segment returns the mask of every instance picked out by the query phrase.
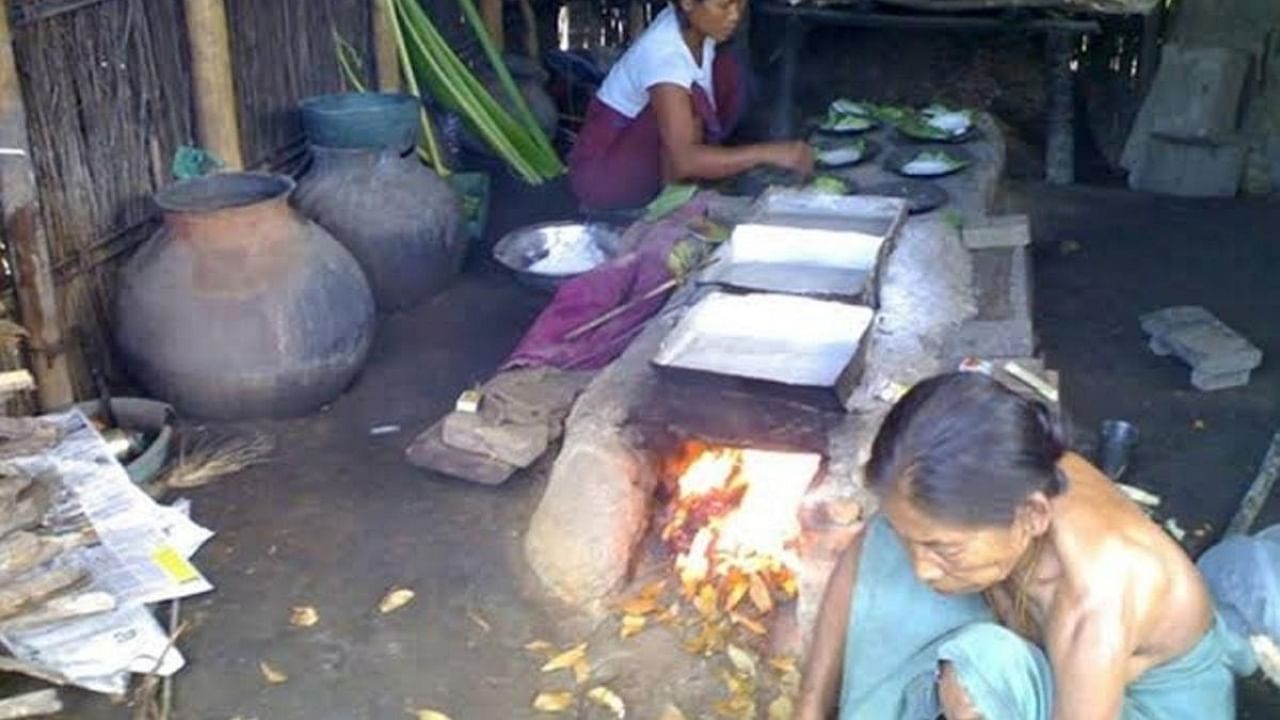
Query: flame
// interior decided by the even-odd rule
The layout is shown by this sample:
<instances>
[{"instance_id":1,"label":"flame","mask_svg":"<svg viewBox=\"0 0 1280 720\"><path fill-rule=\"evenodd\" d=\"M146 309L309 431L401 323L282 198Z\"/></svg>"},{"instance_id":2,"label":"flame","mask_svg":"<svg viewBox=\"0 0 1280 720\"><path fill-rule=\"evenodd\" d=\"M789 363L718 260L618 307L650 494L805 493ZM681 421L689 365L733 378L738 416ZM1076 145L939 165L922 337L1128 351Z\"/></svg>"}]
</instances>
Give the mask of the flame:
<instances>
[{"instance_id":1,"label":"flame","mask_svg":"<svg viewBox=\"0 0 1280 720\"><path fill-rule=\"evenodd\" d=\"M801 531L797 515L802 499L819 470L822 458L815 454L767 451L754 449L691 447L692 459L679 475L662 538L676 553L675 566L687 595L697 592L700 585L712 582L721 586L745 583L754 575L781 589L792 587L799 563L794 545Z\"/></svg>"}]
</instances>

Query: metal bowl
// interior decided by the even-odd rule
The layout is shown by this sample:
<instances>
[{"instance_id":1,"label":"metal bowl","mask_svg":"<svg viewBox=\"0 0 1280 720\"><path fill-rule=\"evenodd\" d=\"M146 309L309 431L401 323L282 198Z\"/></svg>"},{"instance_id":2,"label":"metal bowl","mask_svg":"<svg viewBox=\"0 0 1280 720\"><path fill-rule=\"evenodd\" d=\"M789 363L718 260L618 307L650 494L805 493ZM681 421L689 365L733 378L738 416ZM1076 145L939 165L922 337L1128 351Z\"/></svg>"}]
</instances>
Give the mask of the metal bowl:
<instances>
[{"instance_id":1,"label":"metal bowl","mask_svg":"<svg viewBox=\"0 0 1280 720\"><path fill-rule=\"evenodd\" d=\"M529 288L545 292L554 292L563 283L617 257L621 252L622 231L614 226L601 223L555 222L523 227L509 233L494 246L493 255L496 260L515 274L517 280ZM532 269L534 265L556 252L589 243L599 250L599 261L591 265L561 272L542 272Z\"/></svg>"}]
</instances>

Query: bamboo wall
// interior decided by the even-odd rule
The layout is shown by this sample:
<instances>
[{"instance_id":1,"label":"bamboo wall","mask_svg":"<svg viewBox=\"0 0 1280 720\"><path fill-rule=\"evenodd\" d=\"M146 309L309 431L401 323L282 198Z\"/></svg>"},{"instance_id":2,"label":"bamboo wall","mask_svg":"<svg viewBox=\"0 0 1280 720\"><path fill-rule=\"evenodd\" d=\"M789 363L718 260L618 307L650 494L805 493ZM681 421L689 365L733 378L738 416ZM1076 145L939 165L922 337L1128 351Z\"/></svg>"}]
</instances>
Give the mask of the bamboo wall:
<instances>
[{"instance_id":1,"label":"bamboo wall","mask_svg":"<svg viewBox=\"0 0 1280 720\"><path fill-rule=\"evenodd\" d=\"M119 261L154 231L158 220L149 196L170 180L173 155L180 145L194 145L193 103L183 3L178 0L11 0L16 59L22 79L44 225L48 231L75 386L80 397L94 394L91 363L118 381L123 375L112 363L110 332L112 295ZM343 89L333 50L332 34L335 29L366 58L371 58L370 0L226 0L244 158L248 166L281 168L300 153L302 136L294 107L306 95Z\"/></svg>"}]
</instances>

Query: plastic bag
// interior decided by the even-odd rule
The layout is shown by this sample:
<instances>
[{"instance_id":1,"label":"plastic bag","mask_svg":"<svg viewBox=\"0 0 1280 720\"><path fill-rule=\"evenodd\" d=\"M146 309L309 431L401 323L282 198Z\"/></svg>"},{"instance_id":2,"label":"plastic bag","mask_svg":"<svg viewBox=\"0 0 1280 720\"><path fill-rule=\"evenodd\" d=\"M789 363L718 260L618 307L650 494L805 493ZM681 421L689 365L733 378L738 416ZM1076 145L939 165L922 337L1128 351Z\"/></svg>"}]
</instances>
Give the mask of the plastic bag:
<instances>
[{"instance_id":1,"label":"plastic bag","mask_svg":"<svg viewBox=\"0 0 1280 720\"><path fill-rule=\"evenodd\" d=\"M1199 560L1198 566L1206 579L1223 617L1232 630L1246 636L1266 635L1280 641L1280 524L1250 536L1235 535L1227 538L1206 552Z\"/></svg>"}]
</instances>

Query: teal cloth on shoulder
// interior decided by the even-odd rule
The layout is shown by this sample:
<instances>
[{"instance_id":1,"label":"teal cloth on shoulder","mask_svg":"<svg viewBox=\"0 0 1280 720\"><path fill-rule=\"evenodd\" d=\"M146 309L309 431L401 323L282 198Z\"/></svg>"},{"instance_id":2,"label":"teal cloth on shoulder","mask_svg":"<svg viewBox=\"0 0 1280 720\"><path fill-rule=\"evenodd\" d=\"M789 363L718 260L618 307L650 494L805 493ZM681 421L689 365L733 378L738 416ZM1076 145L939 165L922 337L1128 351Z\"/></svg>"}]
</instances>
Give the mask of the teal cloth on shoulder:
<instances>
[{"instance_id":1,"label":"teal cloth on shoulder","mask_svg":"<svg viewBox=\"0 0 1280 720\"><path fill-rule=\"evenodd\" d=\"M916 578L904 547L884 518L876 516L867 525L853 598L844 660L840 720L935 720L939 714L935 671L940 660L951 661L977 709L988 720L1007 718L1049 720L1052 714L1053 684L1051 667L1041 649L1000 625L979 596L947 596L935 592ZM1235 717L1234 675L1251 673L1254 660L1245 640L1231 632L1218 617L1211 629L1195 647L1175 660L1148 671L1127 687L1123 720L1184 720Z\"/></svg>"}]
</instances>

